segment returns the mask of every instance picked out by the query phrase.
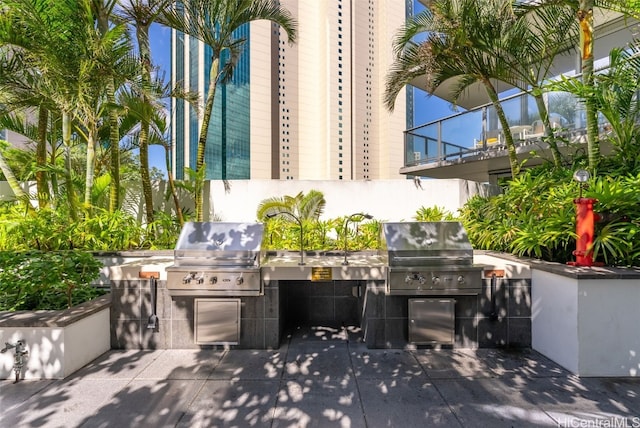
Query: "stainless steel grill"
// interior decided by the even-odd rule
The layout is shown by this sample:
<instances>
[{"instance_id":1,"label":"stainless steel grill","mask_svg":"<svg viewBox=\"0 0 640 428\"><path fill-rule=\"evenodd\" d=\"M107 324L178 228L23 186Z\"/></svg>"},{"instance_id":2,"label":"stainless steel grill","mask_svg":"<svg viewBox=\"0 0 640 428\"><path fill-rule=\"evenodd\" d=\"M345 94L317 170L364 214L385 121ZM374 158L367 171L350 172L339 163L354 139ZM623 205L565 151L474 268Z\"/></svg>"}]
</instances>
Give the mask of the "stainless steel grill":
<instances>
[{"instance_id":1,"label":"stainless steel grill","mask_svg":"<svg viewBox=\"0 0 640 428\"><path fill-rule=\"evenodd\" d=\"M255 296L263 293L260 269L260 251L264 228L262 223L198 222L190 222L185 224L178 239L174 253L174 265L167 268L167 288L171 295L188 296Z\"/></svg>"},{"instance_id":2,"label":"stainless steel grill","mask_svg":"<svg viewBox=\"0 0 640 428\"><path fill-rule=\"evenodd\" d=\"M463 226L458 222L403 222L401 223L383 223L383 241L386 247L383 256L388 258L388 270L387 293L394 295L469 295L481 293L481 274L482 266L473 266L473 250Z\"/></svg>"}]
</instances>

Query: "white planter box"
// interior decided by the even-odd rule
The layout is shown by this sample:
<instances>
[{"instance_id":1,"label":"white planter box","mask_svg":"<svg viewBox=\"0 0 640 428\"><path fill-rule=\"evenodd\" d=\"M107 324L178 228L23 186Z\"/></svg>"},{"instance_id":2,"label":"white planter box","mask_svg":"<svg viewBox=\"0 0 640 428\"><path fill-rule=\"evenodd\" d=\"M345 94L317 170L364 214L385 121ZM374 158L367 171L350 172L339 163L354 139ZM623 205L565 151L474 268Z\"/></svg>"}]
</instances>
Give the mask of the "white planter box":
<instances>
[{"instance_id":1,"label":"white planter box","mask_svg":"<svg viewBox=\"0 0 640 428\"><path fill-rule=\"evenodd\" d=\"M28 354L22 373L22 379L61 379L71 374L110 349L110 308L111 296L109 294L63 311L34 311L0 312L0 346L4 347L5 342L14 343L21 338L25 341ZM0 354L0 379L14 379L13 365L14 361L14 349Z\"/></svg>"},{"instance_id":2,"label":"white planter box","mask_svg":"<svg viewBox=\"0 0 640 428\"><path fill-rule=\"evenodd\" d=\"M572 268L559 265L552 269L538 269L532 263L532 347L579 376L618 377L640 377L640 335L637 330L640 323L640 269L588 268Z\"/></svg>"}]
</instances>

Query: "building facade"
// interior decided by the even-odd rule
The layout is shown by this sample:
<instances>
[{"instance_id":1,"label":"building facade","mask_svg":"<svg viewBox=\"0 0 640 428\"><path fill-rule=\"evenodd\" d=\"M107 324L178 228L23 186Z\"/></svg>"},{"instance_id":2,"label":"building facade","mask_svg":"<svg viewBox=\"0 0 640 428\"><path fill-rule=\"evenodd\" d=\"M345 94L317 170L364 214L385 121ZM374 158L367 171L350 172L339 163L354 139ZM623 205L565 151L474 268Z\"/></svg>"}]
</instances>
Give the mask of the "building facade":
<instances>
[{"instance_id":1,"label":"building facade","mask_svg":"<svg viewBox=\"0 0 640 428\"><path fill-rule=\"evenodd\" d=\"M413 118L411 91L400 93L394 112L388 112L382 102L388 68L392 61L391 39L412 11L412 0L280 0L281 5L290 11L298 23L297 44L289 44L284 31L266 21L254 22L239 30L247 41L232 81L218 87L212 120L210 124L205 159L208 179L352 180L404 178L398 171L403 165L403 131L412 125ZM172 32L172 82L183 82L184 87L204 95L207 86L210 63L210 49L189 36ZM184 178L185 167L194 168L201 120L197 110L182 102L174 101L172 107L173 172L177 178Z\"/></svg>"}]
</instances>

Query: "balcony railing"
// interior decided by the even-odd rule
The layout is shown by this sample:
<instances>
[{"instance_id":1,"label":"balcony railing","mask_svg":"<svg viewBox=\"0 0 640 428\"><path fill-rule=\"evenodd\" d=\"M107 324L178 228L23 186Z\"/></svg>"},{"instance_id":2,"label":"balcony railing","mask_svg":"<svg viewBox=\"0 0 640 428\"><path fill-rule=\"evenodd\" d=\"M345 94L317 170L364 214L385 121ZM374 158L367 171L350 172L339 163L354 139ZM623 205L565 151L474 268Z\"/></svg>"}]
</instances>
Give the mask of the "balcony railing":
<instances>
[{"instance_id":1,"label":"balcony railing","mask_svg":"<svg viewBox=\"0 0 640 428\"><path fill-rule=\"evenodd\" d=\"M493 105L489 104L416 127L405 131L405 166L414 166L455 160L479 155L484 152L501 150L505 143L504 132L500 125ZM512 135L516 146L529 144L540 141L545 132L534 98L528 94L522 93L500 100L510 125L509 131ZM585 135L586 123L584 110L578 100L570 94L561 92L553 92L545 95L545 101L550 117L551 126L561 131L561 135L571 141L578 141L580 136ZM601 130L605 126L601 124Z\"/></svg>"}]
</instances>

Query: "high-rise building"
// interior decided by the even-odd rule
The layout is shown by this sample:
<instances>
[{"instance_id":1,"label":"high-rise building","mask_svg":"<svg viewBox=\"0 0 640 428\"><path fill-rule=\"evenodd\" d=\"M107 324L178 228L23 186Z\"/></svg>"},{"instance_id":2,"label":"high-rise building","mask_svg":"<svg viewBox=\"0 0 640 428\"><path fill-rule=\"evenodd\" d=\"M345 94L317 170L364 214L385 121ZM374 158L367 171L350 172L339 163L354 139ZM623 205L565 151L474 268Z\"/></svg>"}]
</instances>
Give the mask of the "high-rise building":
<instances>
[{"instance_id":1,"label":"high-rise building","mask_svg":"<svg viewBox=\"0 0 640 428\"><path fill-rule=\"evenodd\" d=\"M297 44L289 44L284 31L267 21L254 22L238 30L247 41L231 82L219 86L208 134L206 159L207 179L274 179L339 180L404 178L398 173L404 162L403 131L411 126L413 117L411 91L400 93L393 113L388 112L382 102L387 71L392 61L391 39L411 12L413 0L280 0L281 5L290 11L298 23ZM204 94L209 81L210 49L190 36L172 32L172 82L183 82L185 88ZM177 178L183 177L185 167L195 168L197 145L201 119L197 110L182 102L174 101L172 107L173 114L172 139L174 143L174 172ZM226 166L221 158L226 151Z\"/></svg>"}]
</instances>

